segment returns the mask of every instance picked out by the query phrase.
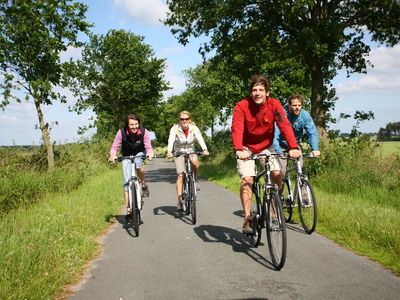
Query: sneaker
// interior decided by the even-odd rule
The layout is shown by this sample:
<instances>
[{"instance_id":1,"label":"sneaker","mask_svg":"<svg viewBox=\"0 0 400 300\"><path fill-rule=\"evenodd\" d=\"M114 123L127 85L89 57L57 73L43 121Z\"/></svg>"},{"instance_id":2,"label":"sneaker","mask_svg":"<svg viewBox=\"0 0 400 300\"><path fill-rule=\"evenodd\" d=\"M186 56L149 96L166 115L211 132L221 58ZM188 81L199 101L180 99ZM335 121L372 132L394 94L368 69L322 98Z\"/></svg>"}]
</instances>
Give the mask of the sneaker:
<instances>
[{"instance_id":1,"label":"sneaker","mask_svg":"<svg viewBox=\"0 0 400 300\"><path fill-rule=\"evenodd\" d=\"M177 207L177 211L179 212L183 211L183 205L182 201L179 201L176 206Z\"/></svg>"},{"instance_id":2,"label":"sneaker","mask_svg":"<svg viewBox=\"0 0 400 300\"><path fill-rule=\"evenodd\" d=\"M195 181L196 191L200 191L200 186L199 179L196 179Z\"/></svg>"},{"instance_id":3,"label":"sneaker","mask_svg":"<svg viewBox=\"0 0 400 300\"><path fill-rule=\"evenodd\" d=\"M302 190L301 195L302 193L302 203L303 207L310 207L310 202L308 196L308 194L306 190Z\"/></svg>"},{"instance_id":4,"label":"sneaker","mask_svg":"<svg viewBox=\"0 0 400 300\"><path fill-rule=\"evenodd\" d=\"M245 234L253 234L252 223L252 221L249 217L248 219L244 219L244 221L242 229L242 233Z\"/></svg>"},{"instance_id":5,"label":"sneaker","mask_svg":"<svg viewBox=\"0 0 400 300\"><path fill-rule=\"evenodd\" d=\"M145 184L143 185L142 186L142 196L145 197L149 197L149 190L147 185Z\"/></svg>"}]
</instances>

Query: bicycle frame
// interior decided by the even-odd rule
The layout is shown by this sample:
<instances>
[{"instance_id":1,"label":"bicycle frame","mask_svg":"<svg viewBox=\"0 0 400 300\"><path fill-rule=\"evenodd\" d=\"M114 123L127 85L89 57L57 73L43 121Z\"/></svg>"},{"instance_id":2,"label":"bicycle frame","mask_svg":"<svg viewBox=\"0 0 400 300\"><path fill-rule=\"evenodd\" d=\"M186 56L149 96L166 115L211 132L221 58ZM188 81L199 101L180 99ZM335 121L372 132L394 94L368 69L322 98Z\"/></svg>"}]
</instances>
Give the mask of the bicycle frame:
<instances>
[{"instance_id":1,"label":"bicycle frame","mask_svg":"<svg viewBox=\"0 0 400 300\"><path fill-rule=\"evenodd\" d=\"M136 236L139 236L139 226L141 221L140 212L142 209L143 205L142 192L142 188L140 179L137 175L135 159L140 157L145 159L144 155L132 155L128 156L123 156L117 159L120 161L127 159L131 160L131 175L128 181L128 203L131 210L129 217L132 218L132 223L135 233L136 231ZM134 191L134 194L131 192Z\"/></svg>"},{"instance_id":2,"label":"bicycle frame","mask_svg":"<svg viewBox=\"0 0 400 300\"><path fill-rule=\"evenodd\" d=\"M196 190L194 174L190 160L190 155L193 154L202 155L202 152L194 151L196 152L185 152L183 153L179 152L175 152L174 155L175 157L184 156L185 174L183 178L182 187L182 192L184 208L185 214L187 215L191 214L192 218L192 224L195 225L197 219L196 212L197 190Z\"/></svg>"},{"instance_id":3,"label":"bicycle frame","mask_svg":"<svg viewBox=\"0 0 400 300\"><path fill-rule=\"evenodd\" d=\"M297 208L301 223L305 231L310 234L315 230L317 222L317 204L315 195L311 184L308 179L308 176L303 171L302 164L300 158L292 159L294 162L294 166L287 166L285 177L283 181L282 192L282 204L284 208L284 212L286 221L290 222L293 216L294 209ZM292 173L294 169L296 173L294 190L292 184ZM309 155L303 155L303 158L309 158L315 156Z\"/></svg>"},{"instance_id":4,"label":"bicycle frame","mask_svg":"<svg viewBox=\"0 0 400 300\"><path fill-rule=\"evenodd\" d=\"M286 226L281 204L281 200L278 191L278 186L272 182L269 160L270 156L276 154L260 154L256 155L252 155L250 159L256 160L262 157L266 158L263 171L257 173L257 164L255 161L256 175L252 187L256 200L257 211L252 215L253 234L250 235L250 239L251 246L257 247L259 245L261 238L261 232L262 228L266 228L268 245L269 252L272 260L272 263L277 270L281 269L285 264L287 248ZM260 183L260 178L264 178L264 183ZM262 194L260 188L262 188Z\"/></svg>"}]
</instances>

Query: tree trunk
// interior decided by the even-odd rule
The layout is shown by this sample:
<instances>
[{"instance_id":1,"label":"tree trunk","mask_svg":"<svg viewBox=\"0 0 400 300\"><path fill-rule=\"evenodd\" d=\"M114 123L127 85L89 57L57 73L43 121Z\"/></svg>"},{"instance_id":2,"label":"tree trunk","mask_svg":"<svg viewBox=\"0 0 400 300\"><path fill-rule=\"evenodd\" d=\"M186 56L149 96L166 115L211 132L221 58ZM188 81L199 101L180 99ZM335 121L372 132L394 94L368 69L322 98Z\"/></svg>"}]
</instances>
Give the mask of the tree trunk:
<instances>
[{"instance_id":1,"label":"tree trunk","mask_svg":"<svg viewBox=\"0 0 400 300\"><path fill-rule=\"evenodd\" d=\"M326 115L326 110L323 99L324 91L323 78L321 69L314 64L311 69L312 92L311 95L311 114L316 125L318 129L319 135L322 140L326 140L328 136L325 123Z\"/></svg>"},{"instance_id":2,"label":"tree trunk","mask_svg":"<svg viewBox=\"0 0 400 300\"><path fill-rule=\"evenodd\" d=\"M55 163L54 161L54 157L53 146L50 139L49 128L48 123L45 123L44 118L44 116L40 106L40 101L36 99L34 99L34 101L38 117L39 123L39 127L42 133L42 138L47 150L47 154L48 170L50 172L54 170Z\"/></svg>"}]
</instances>

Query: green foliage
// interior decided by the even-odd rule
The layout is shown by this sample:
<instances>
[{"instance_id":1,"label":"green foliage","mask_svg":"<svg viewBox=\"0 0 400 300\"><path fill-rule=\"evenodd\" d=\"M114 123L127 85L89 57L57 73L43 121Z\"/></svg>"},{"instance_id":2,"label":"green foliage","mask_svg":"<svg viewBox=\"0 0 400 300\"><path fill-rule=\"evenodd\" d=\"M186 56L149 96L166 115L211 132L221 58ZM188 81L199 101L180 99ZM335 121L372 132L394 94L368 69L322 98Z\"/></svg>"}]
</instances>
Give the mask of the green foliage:
<instances>
[{"instance_id":1,"label":"green foliage","mask_svg":"<svg viewBox=\"0 0 400 300\"><path fill-rule=\"evenodd\" d=\"M75 3L70 0L52 0L38 1L22 0L14 1L0 0L0 91L3 97L0 103L0 108L4 109L11 101L21 102L20 96L25 94L25 100L33 99L39 121L43 141L47 148L48 169L53 170L54 164L53 150L49 132L49 124L45 122L41 105L51 105L56 99L66 103L66 97L55 91L55 87L60 85L60 79L63 74L62 64L60 60L61 52L66 51L68 46L79 46L78 37L78 32L87 32L90 25L84 20L87 7L81 3Z\"/></svg>"},{"instance_id":2,"label":"green foliage","mask_svg":"<svg viewBox=\"0 0 400 300\"><path fill-rule=\"evenodd\" d=\"M97 136L106 137L116 132L123 124L127 115L133 113L139 115L146 128L152 130L156 129L156 121L159 117L159 109L163 91L167 90L168 86L163 77L165 66L165 59L158 59L154 57L153 51L149 45L143 43L143 38L125 30L111 30L105 35L91 35L89 42L85 44L82 54L82 59L76 62L70 61L66 69L70 77L64 78L67 85L73 86L73 92L80 98L74 108L79 112L91 107L98 117L93 125L97 128Z\"/></svg>"},{"instance_id":3,"label":"green foliage","mask_svg":"<svg viewBox=\"0 0 400 300\"><path fill-rule=\"evenodd\" d=\"M49 174L46 170L46 153L43 147L33 147L28 149L8 148L0 148L1 159L0 164L2 171L0 175L0 216L22 206L28 206L36 202L46 194L52 192L61 192L65 193L69 191L74 190L81 185L91 176L97 174L105 168L105 162L108 151L109 142L98 142L92 144L88 143L57 146L55 149L55 153L57 169Z\"/></svg>"},{"instance_id":4,"label":"green foliage","mask_svg":"<svg viewBox=\"0 0 400 300\"><path fill-rule=\"evenodd\" d=\"M369 63L366 58L371 49L364 41L365 29L371 33L374 41L392 46L399 42L400 36L397 23L400 4L397 0L386 0L382 2L375 0L344 1L317 1L313 0L289 1L274 0L270 1L191 1L167 0L170 13L165 21L181 43L186 44L192 36L197 37L203 34L210 37L210 41L199 49L203 54L215 53L217 59L226 61L240 79L249 78L250 74L263 72L269 74L280 90L276 96L281 97L295 91L301 92L311 99L311 112L315 121L321 132L325 133L326 121L331 117L327 113L333 106L336 99L335 92L330 83L340 68L344 68L350 73L365 73Z\"/></svg>"},{"instance_id":5,"label":"green foliage","mask_svg":"<svg viewBox=\"0 0 400 300\"><path fill-rule=\"evenodd\" d=\"M385 128L380 128L378 132L377 137L378 141L400 141L400 122L390 122L392 123L388 123Z\"/></svg>"},{"instance_id":6,"label":"green foliage","mask_svg":"<svg viewBox=\"0 0 400 300\"><path fill-rule=\"evenodd\" d=\"M64 289L68 286L74 284L78 281L88 261L94 258L98 252L99 246L98 236L104 233L104 229L110 225L111 218L117 215L122 203L120 180L120 170L103 169L96 177L85 181L85 185L74 191L52 193L45 196L35 205L18 209L0 219L0 234L1 238L0 257L0 299L65 299L68 295Z\"/></svg>"}]
</instances>

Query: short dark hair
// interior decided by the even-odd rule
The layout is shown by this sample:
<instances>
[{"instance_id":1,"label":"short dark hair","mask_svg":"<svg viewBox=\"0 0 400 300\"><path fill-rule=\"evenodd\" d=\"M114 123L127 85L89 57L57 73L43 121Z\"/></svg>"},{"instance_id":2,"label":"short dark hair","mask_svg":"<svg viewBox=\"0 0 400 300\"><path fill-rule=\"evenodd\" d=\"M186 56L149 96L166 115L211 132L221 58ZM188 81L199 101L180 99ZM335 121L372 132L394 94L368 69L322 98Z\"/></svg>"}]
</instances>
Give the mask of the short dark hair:
<instances>
[{"instance_id":1,"label":"short dark hair","mask_svg":"<svg viewBox=\"0 0 400 300\"><path fill-rule=\"evenodd\" d=\"M140 119L137 115L133 114L128 114L130 115L127 115L125 123L125 127L128 127L129 121L129 120L133 119L131 120L137 120L139 124L140 127Z\"/></svg>"},{"instance_id":2,"label":"short dark hair","mask_svg":"<svg viewBox=\"0 0 400 300\"><path fill-rule=\"evenodd\" d=\"M295 93L290 95L287 101L290 106L292 102L292 100L297 99L300 101L301 105L303 105L304 101L304 97L303 95L298 93Z\"/></svg>"},{"instance_id":3,"label":"short dark hair","mask_svg":"<svg viewBox=\"0 0 400 300\"><path fill-rule=\"evenodd\" d=\"M251 95L252 90L255 85L263 85L267 93L268 92L270 91L270 84L269 80L266 76L260 75L253 75L251 79L250 92Z\"/></svg>"}]
</instances>

